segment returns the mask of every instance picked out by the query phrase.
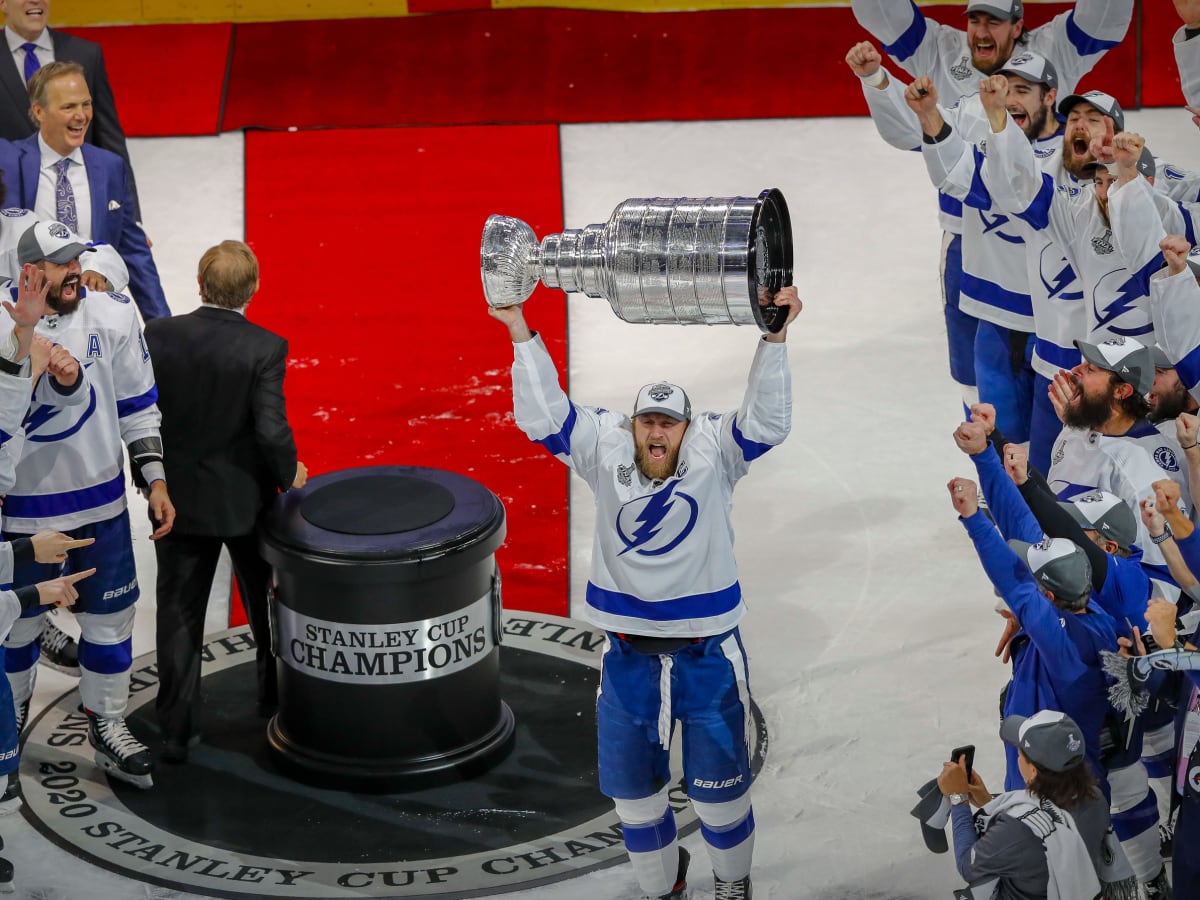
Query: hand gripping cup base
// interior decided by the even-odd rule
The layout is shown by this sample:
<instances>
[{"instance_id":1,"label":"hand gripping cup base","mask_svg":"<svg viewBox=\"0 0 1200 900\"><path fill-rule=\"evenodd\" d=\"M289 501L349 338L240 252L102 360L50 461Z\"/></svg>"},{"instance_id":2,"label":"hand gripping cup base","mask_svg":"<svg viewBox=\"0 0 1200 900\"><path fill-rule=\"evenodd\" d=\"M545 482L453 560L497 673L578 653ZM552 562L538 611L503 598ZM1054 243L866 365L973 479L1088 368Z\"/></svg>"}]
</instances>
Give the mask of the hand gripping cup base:
<instances>
[{"instance_id":1,"label":"hand gripping cup base","mask_svg":"<svg viewBox=\"0 0 1200 900\"><path fill-rule=\"evenodd\" d=\"M628 199L619 205L606 223L546 236L539 245L533 230L523 220L492 214L484 226L481 244L481 274L485 296L492 307L512 306L526 301L539 281L549 287L607 299L618 318L631 323L676 324L754 324L767 333L781 330L788 310L771 305L776 292L792 283L793 257L791 224L786 202L779 189L768 189L753 198Z\"/></svg>"}]
</instances>

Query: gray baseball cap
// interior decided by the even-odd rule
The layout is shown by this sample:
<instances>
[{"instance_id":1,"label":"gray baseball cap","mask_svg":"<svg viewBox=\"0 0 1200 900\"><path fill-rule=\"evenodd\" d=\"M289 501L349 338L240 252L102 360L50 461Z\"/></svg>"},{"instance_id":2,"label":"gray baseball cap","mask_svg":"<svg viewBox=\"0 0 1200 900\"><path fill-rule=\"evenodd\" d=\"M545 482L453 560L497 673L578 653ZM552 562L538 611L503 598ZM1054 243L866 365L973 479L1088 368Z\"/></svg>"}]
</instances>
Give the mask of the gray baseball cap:
<instances>
[{"instance_id":1,"label":"gray baseball cap","mask_svg":"<svg viewBox=\"0 0 1200 900\"><path fill-rule=\"evenodd\" d=\"M1042 710L1031 716L1009 715L1003 719L999 732L1001 739L1006 743L1020 748L1027 758L1041 767L1056 772L1066 772L1082 764L1084 757L1085 745L1082 731L1076 723L1062 712L1051 710Z\"/></svg>"},{"instance_id":2,"label":"gray baseball cap","mask_svg":"<svg viewBox=\"0 0 1200 900\"><path fill-rule=\"evenodd\" d=\"M1058 79L1055 67L1047 58L1036 52L1027 50L1023 50L1013 56L998 70L997 74L1018 76L1029 82L1044 84L1048 90L1058 87Z\"/></svg>"},{"instance_id":3,"label":"gray baseball cap","mask_svg":"<svg viewBox=\"0 0 1200 900\"><path fill-rule=\"evenodd\" d=\"M1132 509L1119 497L1106 491L1094 490L1067 501L1062 501L1059 505L1070 514L1082 528L1096 531L1108 539L1115 541L1120 548L1126 549L1133 545L1138 536L1138 525Z\"/></svg>"},{"instance_id":4,"label":"gray baseball cap","mask_svg":"<svg viewBox=\"0 0 1200 900\"><path fill-rule=\"evenodd\" d=\"M685 391L677 385L662 380L644 386L639 390L635 403L633 417L650 413L660 413L681 421L689 421L691 416L691 408L690 401Z\"/></svg>"},{"instance_id":5,"label":"gray baseball cap","mask_svg":"<svg viewBox=\"0 0 1200 900\"><path fill-rule=\"evenodd\" d=\"M1109 94L1099 91L1090 91L1083 94L1076 94L1068 95L1059 102L1058 111L1064 117L1068 115L1071 109L1080 103L1088 103L1106 115L1110 116L1114 122L1114 130L1118 132L1124 130L1124 114L1117 100Z\"/></svg>"},{"instance_id":6,"label":"gray baseball cap","mask_svg":"<svg viewBox=\"0 0 1200 900\"><path fill-rule=\"evenodd\" d=\"M22 233L17 245L18 261L21 266L46 260L60 265L68 263L86 251L95 251L64 225L56 221L36 222Z\"/></svg>"},{"instance_id":7,"label":"gray baseball cap","mask_svg":"<svg viewBox=\"0 0 1200 900\"><path fill-rule=\"evenodd\" d=\"M1172 360L1163 347L1160 344L1156 343L1150 347L1153 363L1156 369L1171 369L1176 367L1176 362Z\"/></svg>"},{"instance_id":8,"label":"gray baseball cap","mask_svg":"<svg viewBox=\"0 0 1200 900\"><path fill-rule=\"evenodd\" d=\"M982 12L1001 20L1014 20L1023 18L1023 0L969 0L964 15L974 12Z\"/></svg>"},{"instance_id":9,"label":"gray baseball cap","mask_svg":"<svg viewBox=\"0 0 1200 900\"><path fill-rule=\"evenodd\" d=\"M1138 394L1145 396L1152 390L1155 371L1153 357L1149 348L1132 338L1116 337L1097 344L1092 344L1078 340L1073 341L1084 359L1096 366L1115 373L1124 381L1132 386Z\"/></svg>"},{"instance_id":10,"label":"gray baseball cap","mask_svg":"<svg viewBox=\"0 0 1200 900\"><path fill-rule=\"evenodd\" d=\"M1082 596L1091 589L1091 566L1085 552L1073 542L1064 538L1052 538L1033 544L1017 540L1009 540L1008 544L1027 565L1037 582L1057 597L1072 599Z\"/></svg>"}]
</instances>

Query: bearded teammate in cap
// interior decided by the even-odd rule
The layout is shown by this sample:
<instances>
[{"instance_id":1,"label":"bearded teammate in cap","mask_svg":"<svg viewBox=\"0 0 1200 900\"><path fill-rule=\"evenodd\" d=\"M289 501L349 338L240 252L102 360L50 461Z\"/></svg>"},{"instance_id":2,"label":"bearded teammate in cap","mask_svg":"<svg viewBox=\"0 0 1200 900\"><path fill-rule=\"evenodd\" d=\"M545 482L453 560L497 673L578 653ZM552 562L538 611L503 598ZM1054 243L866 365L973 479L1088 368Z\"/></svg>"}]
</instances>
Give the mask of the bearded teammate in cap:
<instances>
[{"instance_id":1,"label":"bearded teammate in cap","mask_svg":"<svg viewBox=\"0 0 1200 900\"><path fill-rule=\"evenodd\" d=\"M1060 93L1071 93L1079 79L1125 37L1133 12L1133 0L1081 0L1071 10L1032 30L1025 29L1023 0L970 0L965 10L966 30L944 25L924 16L913 0L852 0L851 7L858 22L879 42L892 59L913 77L928 76L945 105L976 92L979 80L1000 70L1018 50L1029 50L1043 55L1057 71ZM962 276L962 201L945 194L939 194L939 220L943 230L940 271L952 377L961 386L965 408L978 399L974 369L975 317L959 308L959 289ZM881 68L857 71L867 88L887 77ZM909 144L909 149L919 147L919 141Z\"/></svg>"},{"instance_id":2,"label":"bearded teammate in cap","mask_svg":"<svg viewBox=\"0 0 1200 900\"><path fill-rule=\"evenodd\" d=\"M688 853L679 844L668 795L671 784L669 754L675 719L681 721L685 777L713 868L716 900L744 900L753 896L750 874L754 835L748 733L750 709L747 665L737 626L745 611L734 558L731 516L732 490L751 462L785 439L791 424L791 380L784 343L789 326L802 307L794 287L786 287L770 301L788 311L784 328L759 340L742 408L725 414L693 412L685 390L668 382L653 382L637 391L632 417L575 403L561 389L553 362L540 339L527 326L520 305L488 310L507 328L514 345L513 385L515 419L523 431L582 477L596 496L596 525L585 617L608 633L597 708L599 789L614 800L635 874L646 897L672 900L687 897Z\"/></svg>"},{"instance_id":3,"label":"bearded teammate in cap","mask_svg":"<svg viewBox=\"0 0 1200 900\"><path fill-rule=\"evenodd\" d=\"M98 765L113 776L143 788L151 787L153 763L149 750L128 731L124 717L129 692L134 604L139 594L126 500L123 444L128 448L135 483L144 488L156 527L152 540L169 533L175 516L165 483L153 371L131 299L121 294L90 291L80 284L80 255L87 251L60 222L34 224L19 242L20 261L43 270L48 286L47 304L52 314L41 319L36 331L68 349L86 368L88 400L76 406L53 409L35 402L27 416L25 450L17 468L15 483L4 501L4 534L9 540L53 528L78 539L95 538L95 543L74 553L69 568L96 568L98 574L78 585L79 595L75 608L80 630L80 692ZM19 722L25 723L35 675L41 610L27 610L15 624L5 644L7 669ZM18 586L43 581L59 572L32 560L15 565L13 580Z\"/></svg>"}]
</instances>

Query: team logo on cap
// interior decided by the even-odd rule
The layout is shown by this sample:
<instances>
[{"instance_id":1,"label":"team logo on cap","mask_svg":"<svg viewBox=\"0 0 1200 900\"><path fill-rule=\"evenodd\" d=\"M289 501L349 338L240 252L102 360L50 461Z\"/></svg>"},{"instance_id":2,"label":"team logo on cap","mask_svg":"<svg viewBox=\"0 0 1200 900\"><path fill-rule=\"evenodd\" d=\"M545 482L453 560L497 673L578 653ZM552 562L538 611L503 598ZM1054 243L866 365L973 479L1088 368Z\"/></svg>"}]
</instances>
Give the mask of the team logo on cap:
<instances>
[{"instance_id":1,"label":"team logo on cap","mask_svg":"<svg viewBox=\"0 0 1200 900\"><path fill-rule=\"evenodd\" d=\"M1159 467L1167 471L1175 472L1179 471L1179 466L1176 457L1171 449L1165 446L1160 446L1154 452L1153 456L1156 463Z\"/></svg>"},{"instance_id":2,"label":"team logo on cap","mask_svg":"<svg viewBox=\"0 0 1200 900\"><path fill-rule=\"evenodd\" d=\"M1114 252L1114 247L1110 239L1112 235L1111 229L1106 229L1104 235L1092 238L1091 243L1096 253L1102 255L1110 254Z\"/></svg>"},{"instance_id":3,"label":"team logo on cap","mask_svg":"<svg viewBox=\"0 0 1200 900\"><path fill-rule=\"evenodd\" d=\"M70 234L67 228L58 223L51 223L48 228L49 234L53 237L63 240L69 238Z\"/></svg>"},{"instance_id":4,"label":"team logo on cap","mask_svg":"<svg viewBox=\"0 0 1200 900\"><path fill-rule=\"evenodd\" d=\"M668 399L674 392L670 385L663 383L659 383L651 386L648 390L648 396L657 402L661 403Z\"/></svg>"},{"instance_id":5,"label":"team logo on cap","mask_svg":"<svg viewBox=\"0 0 1200 900\"><path fill-rule=\"evenodd\" d=\"M1100 346L1125 346L1126 341L1124 336L1117 336L1106 339Z\"/></svg>"},{"instance_id":6,"label":"team logo on cap","mask_svg":"<svg viewBox=\"0 0 1200 900\"><path fill-rule=\"evenodd\" d=\"M1097 490L1085 494L1079 497L1075 498L1075 502L1080 503L1089 503L1098 502L1104 499L1103 493Z\"/></svg>"},{"instance_id":7,"label":"team logo on cap","mask_svg":"<svg viewBox=\"0 0 1200 900\"><path fill-rule=\"evenodd\" d=\"M1048 552L1051 548L1052 538L1044 538L1043 540L1033 545L1033 549Z\"/></svg>"},{"instance_id":8,"label":"team logo on cap","mask_svg":"<svg viewBox=\"0 0 1200 900\"><path fill-rule=\"evenodd\" d=\"M1028 63L1033 61L1033 57L1027 53L1011 58L1006 68L1010 68Z\"/></svg>"},{"instance_id":9,"label":"team logo on cap","mask_svg":"<svg viewBox=\"0 0 1200 900\"><path fill-rule=\"evenodd\" d=\"M1072 733L1069 733L1067 747L1072 752L1076 752L1081 749L1082 745L1081 741Z\"/></svg>"}]
</instances>

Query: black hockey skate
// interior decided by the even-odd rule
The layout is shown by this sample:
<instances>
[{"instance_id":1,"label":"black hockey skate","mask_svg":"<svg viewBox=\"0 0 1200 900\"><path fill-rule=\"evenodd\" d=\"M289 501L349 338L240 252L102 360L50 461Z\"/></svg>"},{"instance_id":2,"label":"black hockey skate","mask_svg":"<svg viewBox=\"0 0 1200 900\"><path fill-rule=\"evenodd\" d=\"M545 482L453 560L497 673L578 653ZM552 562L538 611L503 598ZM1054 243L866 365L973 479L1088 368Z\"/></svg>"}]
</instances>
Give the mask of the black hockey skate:
<instances>
[{"instance_id":1,"label":"black hockey skate","mask_svg":"<svg viewBox=\"0 0 1200 900\"><path fill-rule=\"evenodd\" d=\"M14 880L14 868L12 863L6 858L0 857L0 893L11 893L15 891ZM0 850L4 848L3 840L0 838Z\"/></svg>"},{"instance_id":2,"label":"black hockey skate","mask_svg":"<svg viewBox=\"0 0 1200 900\"><path fill-rule=\"evenodd\" d=\"M129 730L123 717L105 717L97 715L89 710L87 714L89 721L88 739L95 752L94 760L97 766L114 777L144 789L152 788L153 758L149 749L134 737Z\"/></svg>"},{"instance_id":3,"label":"black hockey skate","mask_svg":"<svg viewBox=\"0 0 1200 900\"><path fill-rule=\"evenodd\" d=\"M1150 881L1144 883L1143 886L1147 900L1172 900L1173 896L1173 892L1168 880L1167 871L1165 864L1156 877Z\"/></svg>"},{"instance_id":4,"label":"black hockey skate","mask_svg":"<svg viewBox=\"0 0 1200 900\"><path fill-rule=\"evenodd\" d=\"M81 674L78 658L78 645L74 638L64 632L55 625L49 616L45 614L43 628L40 638L40 647L39 662L54 670L77 677Z\"/></svg>"},{"instance_id":5,"label":"black hockey skate","mask_svg":"<svg viewBox=\"0 0 1200 900\"><path fill-rule=\"evenodd\" d=\"M684 847L678 846L678 865L676 881L671 891L656 898L647 898L647 900L686 900L689 896L686 883L686 876L690 861L690 854Z\"/></svg>"},{"instance_id":6,"label":"black hockey skate","mask_svg":"<svg viewBox=\"0 0 1200 900\"><path fill-rule=\"evenodd\" d=\"M752 900L752 886L751 879L748 875L743 878L735 881L724 881L714 876L714 900Z\"/></svg>"},{"instance_id":7,"label":"black hockey skate","mask_svg":"<svg viewBox=\"0 0 1200 900\"><path fill-rule=\"evenodd\" d=\"M29 721L30 699L28 698L16 705L15 714L15 722L18 738Z\"/></svg>"}]
</instances>

